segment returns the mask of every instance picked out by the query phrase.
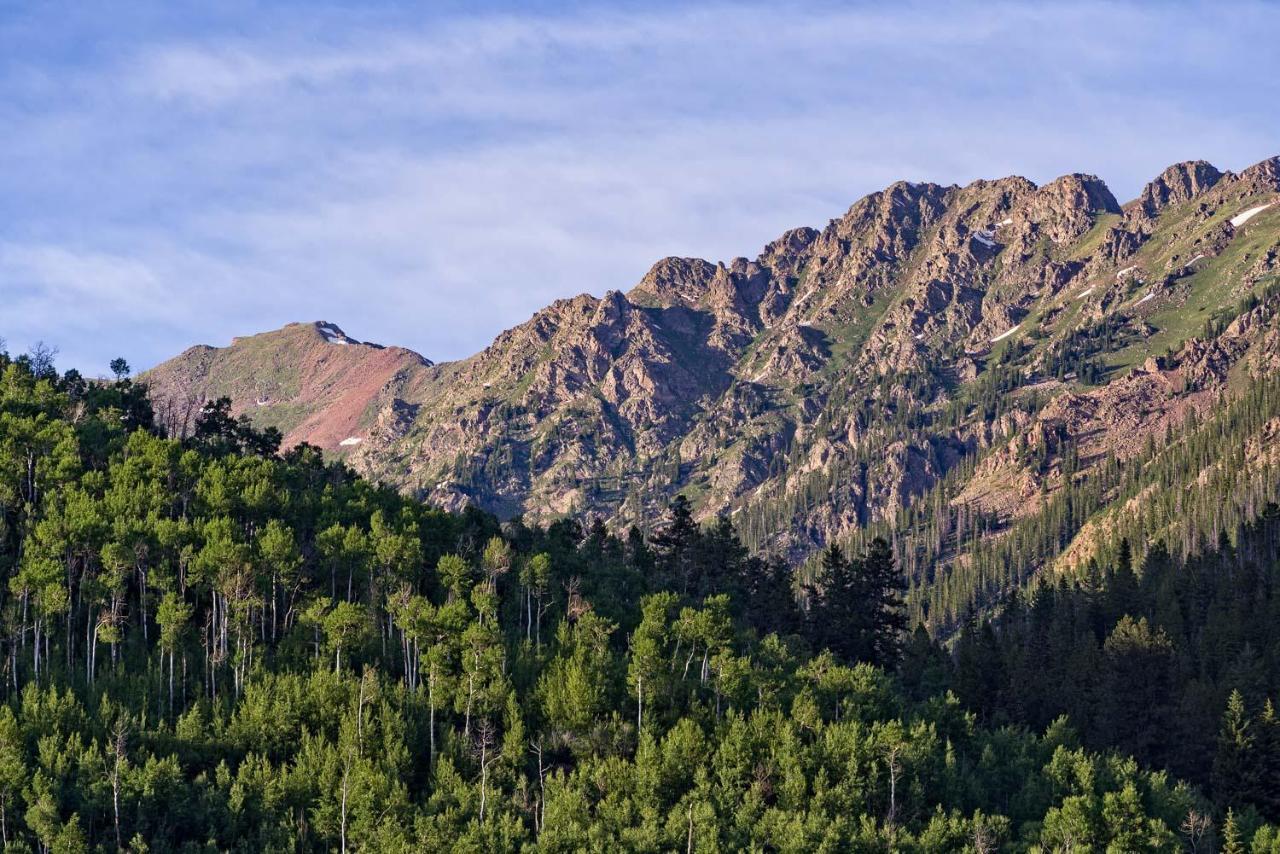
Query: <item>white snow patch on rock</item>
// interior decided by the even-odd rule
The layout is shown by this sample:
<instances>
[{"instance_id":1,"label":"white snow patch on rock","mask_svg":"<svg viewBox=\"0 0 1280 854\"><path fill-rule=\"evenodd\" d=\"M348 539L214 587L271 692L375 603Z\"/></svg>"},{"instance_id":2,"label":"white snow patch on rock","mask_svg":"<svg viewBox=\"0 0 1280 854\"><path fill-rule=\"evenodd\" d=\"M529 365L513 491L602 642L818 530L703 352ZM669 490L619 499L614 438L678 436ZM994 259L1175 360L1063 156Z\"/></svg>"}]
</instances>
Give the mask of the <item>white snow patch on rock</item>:
<instances>
[{"instance_id":1,"label":"white snow patch on rock","mask_svg":"<svg viewBox=\"0 0 1280 854\"><path fill-rule=\"evenodd\" d=\"M990 339L990 343L996 343L1010 336L1020 328L1021 324L1019 324Z\"/></svg>"},{"instance_id":2,"label":"white snow patch on rock","mask_svg":"<svg viewBox=\"0 0 1280 854\"><path fill-rule=\"evenodd\" d=\"M1090 295L1096 288L1091 286L1087 289L1081 293L1077 295L1076 299L1082 299Z\"/></svg>"},{"instance_id":3,"label":"white snow patch on rock","mask_svg":"<svg viewBox=\"0 0 1280 854\"><path fill-rule=\"evenodd\" d=\"M1144 296L1140 299L1136 301L1134 305L1140 305L1154 298L1155 294L1153 292L1149 292Z\"/></svg>"},{"instance_id":4,"label":"white snow patch on rock","mask_svg":"<svg viewBox=\"0 0 1280 854\"><path fill-rule=\"evenodd\" d=\"M1230 224L1234 227L1238 227L1244 224L1261 212L1272 206L1276 202L1270 202L1249 209L1230 219Z\"/></svg>"},{"instance_id":5,"label":"white snow patch on rock","mask_svg":"<svg viewBox=\"0 0 1280 854\"><path fill-rule=\"evenodd\" d=\"M1135 265L1124 268L1116 273L1116 278L1121 279L1132 272L1137 269L1137 265Z\"/></svg>"},{"instance_id":6,"label":"white snow patch on rock","mask_svg":"<svg viewBox=\"0 0 1280 854\"><path fill-rule=\"evenodd\" d=\"M334 324L327 322L319 322L315 326L327 343L342 345L347 345L359 342L355 342L347 336Z\"/></svg>"},{"instance_id":7,"label":"white snow patch on rock","mask_svg":"<svg viewBox=\"0 0 1280 854\"><path fill-rule=\"evenodd\" d=\"M349 437L339 442L339 446L352 446L357 445L362 442L362 437Z\"/></svg>"}]
</instances>

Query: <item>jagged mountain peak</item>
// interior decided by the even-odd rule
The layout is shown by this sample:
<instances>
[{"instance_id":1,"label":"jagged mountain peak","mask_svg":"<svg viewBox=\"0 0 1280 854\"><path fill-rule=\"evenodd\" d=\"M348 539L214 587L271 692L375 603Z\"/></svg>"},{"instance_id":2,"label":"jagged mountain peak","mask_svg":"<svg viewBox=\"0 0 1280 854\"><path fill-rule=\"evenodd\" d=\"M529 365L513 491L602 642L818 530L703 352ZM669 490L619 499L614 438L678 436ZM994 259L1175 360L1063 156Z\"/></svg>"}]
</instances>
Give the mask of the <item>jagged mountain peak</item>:
<instances>
[{"instance_id":1,"label":"jagged mountain peak","mask_svg":"<svg viewBox=\"0 0 1280 854\"><path fill-rule=\"evenodd\" d=\"M1114 213L1120 213L1120 206L1104 181L1096 175L1084 173L1069 173L1055 179L1038 188L1043 193L1078 194L1090 209Z\"/></svg>"},{"instance_id":2,"label":"jagged mountain peak","mask_svg":"<svg viewBox=\"0 0 1280 854\"><path fill-rule=\"evenodd\" d=\"M451 508L472 503L506 514L523 513L539 519L590 511L621 525L644 517L680 490L692 497L700 515L734 514L755 542L796 556L922 499L962 463L984 460L1028 430L1051 431L1036 415L1069 411L1150 358L1174 350L1274 281L1280 245L1280 207L1270 207L1279 169L1271 159L1233 176L1196 160L1168 168L1125 213L1100 178L1073 172L1040 186L1018 176L953 185L899 182L863 197L823 227L787 230L754 257L720 262L680 257L661 258L630 291L558 299L469 358L433 367L361 344L327 321L304 325L305 345L240 345L183 355L168 376L194 376L212 390L211 376L292 377L286 365L334 368L324 388L361 387L322 446L343 450L361 471ZM1011 477L1033 494L1011 503L987 500L987 482L975 482L974 501L998 514L1034 509L1042 476L993 464L973 470ZM309 418L336 404L302 393L242 409L267 423L303 401ZM1192 382L1227 387L1217 367L1152 384L1179 397ZM1146 403L1123 429L1138 438L1157 423ZM1253 343L1278 334L1267 314L1239 338ZM1248 346L1208 349L1216 366L1234 364ZM1067 418L1062 430L1098 429L1098 420ZM231 392L256 395L254 383L240 382Z\"/></svg>"},{"instance_id":3,"label":"jagged mountain peak","mask_svg":"<svg viewBox=\"0 0 1280 854\"><path fill-rule=\"evenodd\" d=\"M1174 164L1165 169L1158 177L1145 186L1137 202L1146 215L1153 216L1171 204L1180 204L1198 196L1215 186L1223 178L1223 173L1207 161L1193 160Z\"/></svg>"},{"instance_id":4,"label":"jagged mountain peak","mask_svg":"<svg viewBox=\"0 0 1280 854\"><path fill-rule=\"evenodd\" d=\"M717 264L698 258L676 257L663 258L655 263L630 293L637 298L643 299L649 297L661 304L674 304L697 305L705 298L708 286L717 270Z\"/></svg>"},{"instance_id":5,"label":"jagged mountain peak","mask_svg":"<svg viewBox=\"0 0 1280 854\"><path fill-rule=\"evenodd\" d=\"M1280 156L1265 159L1241 171L1238 177L1240 182L1259 192L1280 192Z\"/></svg>"}]
</instances>

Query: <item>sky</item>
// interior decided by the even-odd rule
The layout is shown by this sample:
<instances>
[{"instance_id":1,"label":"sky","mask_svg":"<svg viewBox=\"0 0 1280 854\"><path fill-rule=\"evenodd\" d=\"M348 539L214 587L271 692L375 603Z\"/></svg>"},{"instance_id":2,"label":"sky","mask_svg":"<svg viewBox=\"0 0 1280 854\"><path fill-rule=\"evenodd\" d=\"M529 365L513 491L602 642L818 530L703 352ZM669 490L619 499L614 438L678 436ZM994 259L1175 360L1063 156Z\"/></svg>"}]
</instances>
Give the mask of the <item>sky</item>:
<instances>
[{"instance_id":1,"label":"sky","mask_svg":"<svg viewBox=\"0 0 1280 854\"><path fill-rule=\"evenodd\" d=\"M1071 171L1099 174L1123 202L1172 162L1198 158L1235 171L1280 152L1280 4L1264 3L663 4L465 3L67 3L0 0L0 335L15 355L40 341L59 347L59 366L99 376L116 355L143 369L198 343L215 344L298 320L329 320L355 338L410 347L437 361L465 357L556 298L632 287L661 256L750 257L789 227L824 225L860 197L900 179L951 184L1018 173L1040 183Z\"/></svg>"}]
</instances>

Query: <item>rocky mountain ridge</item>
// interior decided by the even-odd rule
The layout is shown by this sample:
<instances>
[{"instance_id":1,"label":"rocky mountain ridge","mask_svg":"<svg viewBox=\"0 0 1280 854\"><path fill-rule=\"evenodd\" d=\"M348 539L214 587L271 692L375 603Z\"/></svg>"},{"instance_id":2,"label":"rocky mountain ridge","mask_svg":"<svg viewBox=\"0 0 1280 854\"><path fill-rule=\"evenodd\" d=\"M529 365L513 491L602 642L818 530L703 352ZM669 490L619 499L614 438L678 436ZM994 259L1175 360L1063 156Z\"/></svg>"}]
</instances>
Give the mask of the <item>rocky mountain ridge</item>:
<instances>
[{"instance_id":1,"label":"rocky mountain ridge","mask_svg":"<svg viewBox=\"0 0 1280 854\"><path fill-rule=\"evenodd\" d=\"M1018 176L957 186L899 182L860 200L825 227L789 230L750 260L662 259L629 291L559 300L464 361L434 364L407 350L360 345L330 324L297 324L218 349L196 348L146 374L163 411L224 393L259 422L344 456L357 470L448 508L473 503L507 516L545 520L571 514L598 514L618 526L645 519L679 491L693 500L701 518L731 514L752 544L798 557L874 522L885 522L964 472L969 482L946 497L1007 520L1034 513L1065 480L1057 457L1066 447L1087 467L1164 434L1189 411L1206 412L1240 384L1277 366L1273 286L1280 238L1280 157L1232 174L1198 160L1171 166L1123 207L1095 176L1072 173L1040 187Z\"/></svg>"}]
</instances>

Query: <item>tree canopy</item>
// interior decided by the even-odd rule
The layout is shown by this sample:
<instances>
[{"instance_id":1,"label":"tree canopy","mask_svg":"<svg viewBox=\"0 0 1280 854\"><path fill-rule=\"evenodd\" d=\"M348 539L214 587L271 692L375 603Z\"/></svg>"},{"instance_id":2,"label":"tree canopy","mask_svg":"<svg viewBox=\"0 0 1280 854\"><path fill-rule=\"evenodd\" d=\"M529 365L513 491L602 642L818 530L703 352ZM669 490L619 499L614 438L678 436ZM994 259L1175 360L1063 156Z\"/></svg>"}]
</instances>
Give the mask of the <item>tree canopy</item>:
<instances>
[{"instance_id":1,"label":"tree canopy","mask_svg":"<svg viewBox=\"0 0 1280 854\"><path fill-rule=\"evenodd\" d=\"M850 554L829 550L820 576L801 585L784 562L750 554L727 519L699 526L679 501L651 538L566 519L542 529L472 511L447 514L366 481L307 446L280 453L278 434L258 430L215 400L186 441L162 436L143 389L120 371L115 382L89 383L40 363L0 356L0 676L0 842L19 851L622 850L1166 851L1197 839L1257 847L1275 842L1275 778L1274 634L1241 613L1272 604L1274 557L1237 563L1237 597L1194 565L1147 557L1121 600L1078 586L1055 587L993 622L974 619L952 652L906 624L902 579L890 542L876 540ZM1187 707L1209 752L1182 768L1170 723Z\"/></svg>"}]
</instances>

